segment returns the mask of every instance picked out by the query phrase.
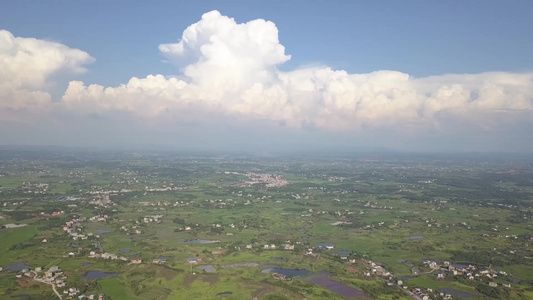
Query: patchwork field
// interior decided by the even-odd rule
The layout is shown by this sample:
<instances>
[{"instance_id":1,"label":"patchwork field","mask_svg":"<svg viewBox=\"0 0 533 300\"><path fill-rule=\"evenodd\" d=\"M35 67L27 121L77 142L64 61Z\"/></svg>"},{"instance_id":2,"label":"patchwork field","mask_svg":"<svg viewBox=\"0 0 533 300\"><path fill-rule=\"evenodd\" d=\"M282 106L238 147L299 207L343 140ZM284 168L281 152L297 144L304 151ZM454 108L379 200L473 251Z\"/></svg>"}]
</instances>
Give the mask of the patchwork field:
<instances>
[{"instance_id":1,"label":"patchwork field","mask_svg":"<svg viewBox=\"0 0 533 300\"><path fill-rule=\"evenodd\" d=\"M65 299L100 295L109 299L422 299L421 293L437 300L448 296L509 299L528 299L533 287L532 219L533 185L532 163L528 160L497 160L491 157L390 157L312 158L206 157L171 154L81 153L72 154L50 153L24 158L7 151L0 158L0 267L0 299L24 296L28 299L59 299L53 288ZM511 173L501 172L512 168L519 171ZM27 266L19 269L18 262Z\"/></svg>"}]
</instances>

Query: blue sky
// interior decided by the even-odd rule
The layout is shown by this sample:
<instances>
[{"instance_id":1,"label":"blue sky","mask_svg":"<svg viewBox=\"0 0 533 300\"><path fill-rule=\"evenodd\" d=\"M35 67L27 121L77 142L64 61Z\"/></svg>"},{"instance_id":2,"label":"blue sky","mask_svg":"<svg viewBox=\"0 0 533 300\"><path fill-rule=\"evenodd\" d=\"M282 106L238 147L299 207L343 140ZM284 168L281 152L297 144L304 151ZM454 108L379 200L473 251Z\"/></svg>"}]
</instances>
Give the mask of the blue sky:
<instances>
[{"instance_id":1,"label":"blue sky","mask_svg":"<svg viewBox=\"0 0 533 300\"><path fill-rule=\"evenodd\" d=\"M132 76L144 76L155 73L176 74L175 67L159 63L162 59L157 50L158 44L177 41L186 27L197 21L202 14L215 9L241 23L260 18L273 21L280 31L280 41L293 58L283 68L290 69L311 64L322 64L352 72L369 72L377 70L397 70L417 76L439 75L449 73L475 73L487 71L531 71L533 67L533 48L532 27L533 2L529 1L279 1L160 1L153 3L142 1L4 1L0 13L0 28L6 29L19 36L54 40L88 52L97 59L86 76L89 81L102 84L114 85L122 83Z\"/></svg>"},{"instance_id":2,"label":"blue sky","mask_svg":"<svg viewBox=\"0 0 533 300\"><path fill-rule=\"evenodd\" d=\"M132 77L145 78L149 75L177 76L189 84L195 81L206 83L208 76L183 74L186 66L169 63L177 54L168 58L159 48L160 44L179 43L183 33L189 25L199 22L203 14L215 10L219 11L221 20L226 16L241 24L258 19L272 21L279 32L279 43L290 60L279 56L275 63L260 65L283 81L284 101L292 104L293 89L302 92L303 87L289 87L287 83L297 77L296 70L326 68L345 71L349 74L367 74L382 70L396 71L421 80L407 85L428 98L415 108L419 115L431 105L431 114L424 113L423 121L415 120L412 112L398 113L400 122L407 130L392 134L389 127L397 129L396 124L388 124L386 111L414 106L408 102L397 107L366 104L364 113L344 114L347 100L337 93L335 107L342 118L317 120L335 114L327 107L321 115L314 112L329 100L323 94L324 87L316 88L317 107L307 107L308 101L295 107L272 109L273 103L257 114L260 120L278 124L282 141L287 126L290 138L299 132L314 132L317 136L338 134L340 141L347 135L376 141L367 145L400 148L410 148L402 143L389 145L383 137L391 135L418 139L440 140L448 138L469 140L464 133L486 137L473 147L458 146L458 149L502 148L502 137L517 132L516 140L521 141L531 125L531 78L528 74L533 72L532 1L223 1L160 1L156 4L142 1L3 1L0 13L0 27L16 37L44 40L82 51L94 59L75 57L76 64L86 70L72 72L72 66L49 67L41 87L32 89L51 94L52 103L67 101L64 95L71 81L82 80L84 88L94 84L113 88L129 82ZM259 126L258 132L270 132L259 125L248 123L251 110L237 103L221 114L215 114L228 129L224 133L230 135L235 128ZM470 106L465 110L444 98L445 90L458 85L471 97L462 104ZM487 88L496 86L503 99L491 97L471 106ZM503 110L520 114L520 122L499 122L502 116L493 114ZM94 104L88 118L118 119ZM473 121L464 114L478 114L472 110L481 107L487 119ZM392 99L395 90L407 91L403 82L401 87L387 87L387 92L381 93ZM245 94L254 82L239 83L239 97ZM8 123L10 127L20 128L26 137L32 126ZM65 109L54 109L51 115L75 116ZM225 100L211 97L209 101L215 101L221 110L227 109ZM333 73L329 75L305 75L306 80L313 76L327 76L326 81L341 80ZM410 127L423 122L425 131L414 134ZM349 90L358 90L362 85L352 77ZM520 89L510 91L507 83L520 81ZM117 105L112 113L122 110L131 113L133 108ZM503 126L509 128L494 135L486 133ZM504 72L506 77L502 75L487 77L486 72ZM274 84L262 77L259 81L264 87ZM354 94L349 96L355 101L368 94ZM120 101L108 95L96 100ZM478 74L476 78L457 77L461 74ZM69 132L71 136L85 135L82 130ZM190 64L208 73L206 66ZM244 117L246 125L232 123ZM169 104L162 104L155 110L168 109ZM108 126L129 127L128 122ZM468 128L454 128L463 121ZM53 116L47 115L42 122L50 122ZM243 66L243 71L258 70L255 65L252 69ZM380 74L385 82L392 75ZM197 63L209 59L199 55ZM5 81L13 87L20 83ZM306 109L309 113L294 115ZM24 142L19 139L9 139L13 142ZM139 100L145 96L136 94Z\"/></svg>"}]
</instances>

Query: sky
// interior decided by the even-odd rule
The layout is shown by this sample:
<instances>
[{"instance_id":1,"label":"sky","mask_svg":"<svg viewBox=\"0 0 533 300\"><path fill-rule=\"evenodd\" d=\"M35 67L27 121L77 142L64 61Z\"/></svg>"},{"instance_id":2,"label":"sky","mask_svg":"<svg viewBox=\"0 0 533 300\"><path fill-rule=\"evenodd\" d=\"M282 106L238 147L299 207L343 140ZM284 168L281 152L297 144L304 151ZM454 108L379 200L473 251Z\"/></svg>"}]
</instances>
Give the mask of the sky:
<instances>
[{"instance_id":1,"label":"sky","mask_svg":"<svg viewBox=\"0 0 533 300\"><path fill-rule=\"evenodd\" d=\"M66 146L241 151L264 153L280 151L340 151L344 153L364 149L386 149L406 151L455 152L470 151L533 152L533 18L533 1L523 1L182 1L26 1L4 0L0 12L0 145L62 145Z\"/></svg>"}]
</instances>

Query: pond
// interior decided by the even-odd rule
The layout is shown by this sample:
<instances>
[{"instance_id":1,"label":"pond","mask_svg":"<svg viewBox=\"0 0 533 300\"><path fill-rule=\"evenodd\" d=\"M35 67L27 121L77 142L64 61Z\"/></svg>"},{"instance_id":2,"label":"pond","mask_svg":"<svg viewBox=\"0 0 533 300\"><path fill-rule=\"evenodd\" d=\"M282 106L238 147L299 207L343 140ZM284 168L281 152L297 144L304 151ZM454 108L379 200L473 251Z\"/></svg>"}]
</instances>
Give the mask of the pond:
<instances>
[{"instance_id":1,"label":"pond","mask_svg":"<svg viewBox=\"0 0 533 300\"><path fill-rule=\"evenodd\" d=\"M409 240L414 240L423 239L426 237L422 236L411 236L404 239Z\"/></svg>"},{"instance_id":2,"label":"pond","mask_svg":"<svg viewBox=\"0 0 533 300\"><path fill-rule=\"evenodd\" d=\"M211 265L205 265L203 266L198 266L197 269L200 269L208 273L212 273L216 272L216 268Z\"/></svg>"},{"instance_id":3,"label":"pond","mask_svg":"<svg viewBox=\"0 0 533 300\"><path fill-rule=\"evenodd\" d=\"M234 264L222 265L221 268L224 269L231 269L245 267L259 267L259 264L257 263L236 263Z\"/></svg>"},{"instance_id":4,"label":"pond","mask_svg":"<svg viewBox=\"0 0 533 300\"><path fill-rule=\"evenodd\" d=\"M268 268L261 271L263 273L276 273L281 274L287 276L294 277L306 275L312 272L308 271L310 270L302 269L287 269L275 267L271 267L273 268Z\"/></svg>"},{"instance_id":5,"label":"pond","mask_svg":"<svg viewBox=\"0 0 533 300\"><path fill-rule=\"evenodd\" d=\"M23 227L27 226L27 224L5 224L4 227L7 228L16 228Z\"/></svg>"},{"instance_id":6,"label":"pond","mask_svg":"<svg viewBox=\"0 0 533 300\"><path fill-rule=\"evenodd\" d=\"M123 253L128 253L132 251L132 249L120 249L120 252Z\"/></svg>"},{"instance_id":7,"label":"pond","mask_svg":"<svg viewBox=\"0 0 533 300\"><path fill-rule=\"evenodd\" d=\"M272 258L277 261L286 262L287 260L287 259L279 257L274 257L276 258Z\"/></svg>"},{"instance_id":8,"label":"pond","mask_svg":"<svg viewBox=\"0 0 533 300\"><path fill-rule=\"evenodd\" d=\"M334 292L344 297L348 298L363 297L367 297L363 292L344 284L333 280L326 276L316 275L308 278L306 280L315 284L321 286Z\"/></svg>"},{"instance_id":9,"label":"pond","mask_svg":"<svg viewBox=\"0 0 533 300\"><path fill-rule=\"evenodd\" d=\"M218 243L221 241L217 240L209 240L199 239L195 239L193 240L188 240L180 242L182 243L192 243L207 244Z\"/></svg>"},{"instance_id":10,"label":"pond","mask_svg":"<svg viewBox=\"0 0 533 300\"><path fill-rule=\"evenodd\" d=\"M96 230L97 234L104 234L112 232L109 230L102 229L98 229Z\"/></svg>"},{"instance_id":11,"label":"pond","mask_svg":"<svg viewBox=\"0 0 533 300\"><path fill-rule=\"evenodd\" d=\"M226 292L222 292L215 295L218 296L227 295L231 295L234 293L230 291L224 291Z\"/></svg>"},{"instance_id":12,"label":"pond","mask_svg":"<svg viewBox=\"0 0 533 300\"><path fill-rule=\"evenodd\" d=\"M30 269L32 268L24 263L15 263L17 264L10 265L3 268L4 270L19 271L23 270L24 269Z\"/></svg>"},{"instance_id":13,"label":"pond","mask_svg":"<svg viewBox=\"0 0 533 300\"><path fill-rule=\"evenodd\" d=\"M91 264L87 262L85 262L81 264L83 265L81 266L90 266Z\"/></svg>"},{"instance_id":14,"label":"pond","mask_svg":"<svg viewBox=\"0 0 533 300\"><path fill-rule=\"evenodd\" d=\"M89 271L91 272L87 272L84 276L77 277L80 279L98 279L105 278L118 275L118 273L111 272L93 271Z\"/></svg>"},{"instance_id":15,"label":"pond","mask_svg":"<svg viewBox=\"0 0 533 300\"><path fill-rule=\"evenodd\" d=\"M442 288L438 291L441 292L446 293L456 297L467 298L476 298L479 296L465 292L460 291L447 288Z\"/></svg>"}]
</instances>

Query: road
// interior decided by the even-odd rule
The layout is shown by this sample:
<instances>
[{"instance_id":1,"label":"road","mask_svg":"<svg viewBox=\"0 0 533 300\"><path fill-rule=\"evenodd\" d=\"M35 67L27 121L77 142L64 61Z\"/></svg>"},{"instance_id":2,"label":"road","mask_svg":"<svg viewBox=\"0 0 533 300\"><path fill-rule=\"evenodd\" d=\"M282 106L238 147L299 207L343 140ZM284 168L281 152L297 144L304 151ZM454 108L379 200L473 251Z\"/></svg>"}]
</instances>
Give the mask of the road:
<instances>
[{"instance_id":1,"label":"road","mask_svg":"<svg viewBox=\"0 0 533 300\"><path fill-rule=\"evenodd\" d=\"M62 300L62 297L56 289L55 284L52 284L53 291L54 291L57 296L58 296L60 300Z\"/></svg>"}]
</instances>

